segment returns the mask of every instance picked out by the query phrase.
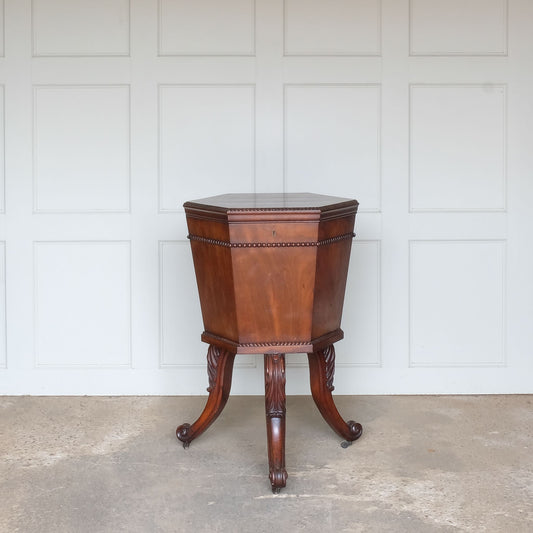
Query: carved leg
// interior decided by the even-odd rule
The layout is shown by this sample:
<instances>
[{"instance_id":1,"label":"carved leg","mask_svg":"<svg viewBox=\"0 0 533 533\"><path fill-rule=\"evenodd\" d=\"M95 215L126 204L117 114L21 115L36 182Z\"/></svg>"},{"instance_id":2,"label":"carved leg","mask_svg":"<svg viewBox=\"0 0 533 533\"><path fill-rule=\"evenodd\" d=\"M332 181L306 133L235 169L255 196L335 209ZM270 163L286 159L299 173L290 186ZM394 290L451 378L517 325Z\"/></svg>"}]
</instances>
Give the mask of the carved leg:
<instances>
[{"instance_id":1,"label":"carved leg","mask_svg":"<svg viewBox=\"0 0 533 533\"><path fill-rule=\"evenodd\" d=\"M207 363L209 383L207 390L209 394L207 402L201 415L192 425L187 423L180 426L176 429L176 435L179 440L183 442L184 449L188 447L191 441L203 433L216 419L222 411L228 399L230 392L234 359L236 354L222 349L214 345L210 345L207 354Z\"/></svg>"},{"instance_id":2,"label":"carved leg","mask_svg":"<svg viewBox=\"0 0 533 533\"><path fill-rule=\"evenodd\" d=\"M336 407L331 393L334 389L333 383L335 367L335 353L334 346L330 345L324 349L316 352L308 353L310 376L311 390L313 398L320 412L325 420L336 433L346 440L341 445L346 447L353 441L359 438L362 433L362 425L351 420L346 423L340 415Z\"/></svg>"},{"instance_id":3,"label":"carved leg","mask_svg":"<svg viewBox=\"0 0 533 533\"><path fill-rule=\"evenodd\" d=\"M265 402L267 433L269 468L269 475L273 493L279 493L280 489L286 485L287 473L285 467L285 421L286 407L285 384L285 354L265 354L264 358L265 378Z\"/></svg>"}]
</instances>

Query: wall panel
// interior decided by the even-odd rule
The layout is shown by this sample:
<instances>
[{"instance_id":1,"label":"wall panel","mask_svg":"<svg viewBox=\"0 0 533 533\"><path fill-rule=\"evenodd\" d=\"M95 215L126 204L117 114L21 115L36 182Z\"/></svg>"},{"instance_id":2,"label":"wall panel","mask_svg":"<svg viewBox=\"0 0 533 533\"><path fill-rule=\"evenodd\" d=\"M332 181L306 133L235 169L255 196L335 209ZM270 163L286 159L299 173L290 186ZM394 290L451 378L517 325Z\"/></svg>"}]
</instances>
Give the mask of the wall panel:
<instances>
[{"instance_id":1,"label":"wall panel","mask_svg":"<svg viewBox=\"0 0 533 533\"><path fill-rule=\"evenodd\" d=\"M129 242L35 242L34 247L34 312L35 364L39 367L107 367L131 365L131 256Z\"/></svg>"},{"instance_id":2,"label":"wall panel","mask_svg":"<svg viewBox=\"0 0 533 533\"><path fill-rule=\"evenodd\" d=\"M194 368L205 369L208 345L201 342L201 335L203 328L201 312L189 241L163 241L159 243L160 291L159 297L160 313L160 368L174 368L183 369ZM241 355L236 359L235 368L256 368L255 356Z\"/></svg>"},{"instance_id":3,"label":"wall panel","mask_svg":"<svg viewBox=\"0 0 533 533\"><path fill-rule=\"evenodd\" d=\"M0 368L7 368L7 337L6 339L7 331L6 308L6 279L5 264L6 260L5 247L5 242L0 242Z\"/></svg>"},{"instance_id":4,"label":"wall panel","mask_svg":"<svg viewBox=\"0 0 533 533\"><path fill-rule=\"evenodd\" d=\"M161 367L177 366L205 366L202 350L203 346L199 341L203 327L192 258L188 241L167 241L159 243L160 277L160 363ZM192 327L197 332L196 336L187 334Z\"/></svg>"},{"instance_id":5,"label":"wall panel","mask_svg":"<svg viewBox=\"0 0 533 533\"><path fill-rule=\"evenodd\" d=\"M381 366L381 280L382 272L381 265L380 242L356 239L353 244L347 283L345 303L342 320L342 327L345 332L345 340L339 347L337 358L337 364L342 367L351 366Z\"/></svg>"},{"instance_id":6,"label":"wall panel","mask_svg":"<svg viewBox=\"0 0 533 533\"><path fill-rule=\"evenodd\" d=\"M285 184L287 191L311 190L315 192L358 198L361 211L380 211L380 130L381 126L380 99L380 87L375 85L288 85L285 89Z\"/></svg>"},{"instance_id":7,"label":"wall panel","mask_svg":"<svg viewBox=\"0 0 533 533\"><path fill-rule=\"evenodd\" d=\"M505 55L507 51L507 0L410 0L410 49L412 55Z\"/></svg>"},{"instance_id":8,"label":"wall panel","mask_svg":"<svg viewBox=\"0 0 533 533\"><path fill-rule=\"evenodd\" d=\"M0 213L5 213L5 87L0 84Z\"/></svg>"},{"instance_id":9,"label":"wall panel","mask_svg":"<svg viewBox=\"0 0 533 533\"><path fill-rule=\"evenodd\" d=\"M322 56L376 56L380 54L381 42L381 0L333 0L326 3L319 0L284 0L284 45L285 55Z\"/></svg>"},{"instance_id":10,"label":"wall panel","mask_svg":"<svg viewBox=\"0 0 533 533\"><path fill-rule=\"evenodd\" d=\"M34 208L36 212L125 212L129 210L130 200L130 108L129 86L37 86L34 91Z\"/></svg>"},{"instance_id":11,"label":"wall panel","mask_svg":"<svg viewBox=\"0 0 533 533\"><path fill-rule=\"evenodd\" d=\"M0 57L4 57L5 43L5 7L4 0L0 0Z\"/></svg>"},{"instance_id":12,"label":"wall panel","mask_svg":"<svg viewBox=\"0 0 533 533\"><path fill-rule=\"evenodd\" d=\"M427 85L411 86L410 124L410 201L412 211L449 210L455 211L504 210L506 203L506 87L501 85L488 84L476 86L447 85L443 86Z\"/></svg>"},{"instance_id":13,"label":"wall panel","mask_svg":"<svg viewBox=\"0 0 533 533\"><path fill-rule=\"evenodd\" d=\"M217 56L228 55L253 55L255 48L255 0L226 0L222 2L215 0L196 0L192 2L185 0L159 0L159 55L212 55Z\"/></svg>"},{"instance_id":14,"label":"wall panel","mask_svg":"<svg viewBox=\"0 0 533 533\"><path fill-rule=\"evenodd\" d=\"M32 27L33 55L38 56L127 56L129 52L130 31L129 26L130 4L129 0L92 0L88 2L84 0L32 0Z\"/></svg>"},{"instance_id":15,"label":"wall panel","mask_svg":"<svg viewBox=\"0 0 533 533\"><path fill-rule=\"evenodd\" d=\"M249 192L254 191L255 161L254 109L255 105L254 90L253 86L162 86L159 93L160 131L159 203L161 211L167 212L180 210L184 201L234 190Z\"/></svg>"},{"instance_id":16,"label":"wall panel","mask_svg":"<svg viewBox=\"0 0 533 533\"><path fill-rule=\"evenodd\" d=\"M410 366L492 366L505 364L506 282L506 265L505 241L411 241L410 246Z\"/></svg>"}]
</instances>

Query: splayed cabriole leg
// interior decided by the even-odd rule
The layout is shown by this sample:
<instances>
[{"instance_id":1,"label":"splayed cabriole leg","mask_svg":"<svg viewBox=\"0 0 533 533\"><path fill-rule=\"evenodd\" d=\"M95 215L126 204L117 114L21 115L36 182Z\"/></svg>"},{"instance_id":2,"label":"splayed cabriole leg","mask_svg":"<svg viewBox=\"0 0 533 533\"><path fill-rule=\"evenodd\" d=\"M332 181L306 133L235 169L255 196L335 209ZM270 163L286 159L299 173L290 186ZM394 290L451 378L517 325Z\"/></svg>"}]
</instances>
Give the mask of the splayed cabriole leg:
<instances>
[{"instance_id":1,"label":"splayed cabriole leg","mask_svg":"<svg viewBox=\"0 0 533 533\"><path fill-rule=\"evenodd\" d=\"M273 493L279 493L280 489L286 485L287 473L285 466L285 418L286 414L285 377L285 354L265 354L264 358L265 380L265 403L269 467L269 476Z\"/></svg>"},{"instance_id":2,"label":"splayed cabriole leg","mask_svg":"<svg viewBox=\"0 0 533 533\"><path fill-rule=\"evenodd\" d=\"M311 390L313 398L320 412L325 420L336 433L346 440L342 444L344 448L350 443L360 437L362 433L362 425L351 420L346 423L339 413L336 407L331 393L334 389L333 383L335 368L335 354L334 345L329 345L325 349L314 352L308 354L310 374Z\"/></svg>"},{"instance_id":3,"label":"splayed cabriole leg","mask_svg":"<svg viewBox=\"0 0 533 533\"><path fill-rule=\"evenodd\" d=\"M209 394L207 402L201 415L192 425L187 423L183 424L176 429L176 435L179 440L183 442L184 449L188 447L191 441L203 433L216 419L219 416L227 402L230 392L234 359L236 354L225 350L214 345L210 345L207 354L207 361L209 384L207 390Z\"/></svg>"}]
</instances>

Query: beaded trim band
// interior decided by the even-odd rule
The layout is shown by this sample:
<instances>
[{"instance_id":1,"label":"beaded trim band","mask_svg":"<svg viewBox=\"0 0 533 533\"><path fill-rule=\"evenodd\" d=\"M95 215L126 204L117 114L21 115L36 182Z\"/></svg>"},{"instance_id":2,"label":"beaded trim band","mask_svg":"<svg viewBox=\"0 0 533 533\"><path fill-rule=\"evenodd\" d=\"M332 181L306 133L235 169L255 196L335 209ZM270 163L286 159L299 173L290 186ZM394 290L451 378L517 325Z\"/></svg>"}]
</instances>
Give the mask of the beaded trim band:
<instances>
[{"instance_id":1,"label":"beaded trim band","mask_svg":"<svg viewBox=\"0 0 533 533\"><path fill-rule=\"evenodd\" d=\"M225 241L203 237L191 234L186 237L192 241L196 241L214 245L232 248L263 248L286 247L307 247L328 245L336 242L348 239L352 239L356 235L352 232L348 233L326 239L320 241L300 242L288 242L256 243L233 243Z\"/></svg>"},{"instance_id":2,"label":"beaded trim band","mask_svg":"<svg viewBox=\"0 0 533 533\"><path fill-rule=\"evenodd\" d=\"M310 343L302 342L276 342L252 343L242 343L238 346L251 348L252 347L269 347L273 346L290 347L306 346Z\"/></svg>"},{"instance_id":3,"label":"beaded trim band","mask_svg":"<svg viewBox=\"0 0 533 533\"><path fill-rule=\"evenodd\" d=\"M289 347L308 346L310 342L286 341L268 341L266 342L238 343L238 346L248 348L280 346L281 347ZM209 336L210 340L226 341L228 340L212 333L203 332Z\"/></svg>"},{"instance_id":4,"label":"beaded trim band","mask_svg":"<svg viewBox=\"0 0 533 533\"><path fill-rule=\"evenodd\" d=\"M263 353L274 348L279 353L304 353L324 348L341 339L345 336L340 328L318 338L302 341L293 341L269 340L262 342L248 342L242 343L230 340L205 330L202 335L202 341L223 347L233 353Z\"/></svg>"}]
</instances>

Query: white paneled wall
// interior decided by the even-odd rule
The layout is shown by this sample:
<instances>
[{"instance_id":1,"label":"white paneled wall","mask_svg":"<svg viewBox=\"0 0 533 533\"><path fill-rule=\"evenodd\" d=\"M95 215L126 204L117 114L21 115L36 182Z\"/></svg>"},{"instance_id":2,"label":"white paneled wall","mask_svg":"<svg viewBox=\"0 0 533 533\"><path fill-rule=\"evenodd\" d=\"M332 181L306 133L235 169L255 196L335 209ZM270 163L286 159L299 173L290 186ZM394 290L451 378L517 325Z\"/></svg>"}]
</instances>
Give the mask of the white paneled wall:
<instances>
[{"instance_id":1,"label":"white paneled wall","mask_svg":"<svg viewBox=\"0 0 533 533\"><path fill-rule=\"evenodd\" d=\"M331 0L327 2L320 0L284 0L284 55L327 56L341 55L346 56L379 56L381 45L380 16L381 0Z\"/></svg>"},{"instance_id":2,"label":"white paneled wall","mask_svg":"<svg viewBox=\"0 0 533 533\"><path fill-rule=\"evenodd\" d=\"M343 318L345 340L337 344L336 393L494 393L533 392L533 172L533 4L528 0L330 0L0 0L0 394L204 394L207 383L201 316L182 205L184 201L225 192L307 191L353 197L360 201ZM262 394L262 357L242 354L236 360L233 393ZM306 355L288 355L288 393L309 394Z\"/></svg>"},{"instance_id":3,"label":"white paneled wall","mask_svg":"<svg viewBox=\"0 0 533 533\"><path fill-rule=\"evenodd\" d=\"M410 0L410 51L412 55L433 55L437 56L456 55L505 55L507 51L507 18L508 0Z\"/></svg>"},{"instance_id":4,"label":"white paneled wall","mask_svg":"<svg viewBox=\"0 0 533 533\"><path fill-rule=\"evenodd\" d=\"M114 366L131 367L131 263L130 242L99 241L53 242L34 243L34 329L35 361L36 366L70 367L74 366L101 367Z\"/></svg>"},{"instance_id":5,"label":"white paneled wall","mask_svg":"<svg viewBox=\"0 0 533 533\"><path fill-rule=\"evenodd\" d=\"M227 0L220 2L213 0L197 0L193 2L186 0L159 0L159 54L170 56L196 55L225 56L253 56L255 48L255 0Z\"/></svg>"},{"instance_id":6,"label":"white paneled wall","mask_svg":"<svg viewBox=\"0 0 533 533\"><path fill-rule=\"evenodd\" d=\"M506 205L506 97L505 86L488 84L473 86L448 85L444 86L428 85L411 85L410 118L410 206L413 211L447 210L470 211L504 210Z\"/></svg>"},{"instance_id":7,"label":"white paneled wall","mask_svg":"<svg viewBox=\"0 0 533 533\"><path fill-rule=\"evenodd\" d=\"M285 186L290 191L311 190L320 193L354 197L361 203L361 211L380 211L380 87L376 85L307 85L303 86L285 85ZM335 181L324 180L324 176L336 176Z\"/></svg>"},{"instance_id":8,"label":"white paneled wall","mask_svg":"<svg viewBox=\"0 0 533 533\"><path fill-rule=\"evenodd\" d=\"M32 42L33 57L46 56L129 56L130 30L130 21L129 16L130 0L93 0L89 2L85 0L32 0L31 4Z\"/></svg>"},{"instance_id":9,"label":"white paneled wall","mask_svg":"<svg viewBox=\"0 0 533 533\"><path fill-rule=\"evenodd\" d=\"M411 366L503 366L505 362L505 242L496 240L478 241L434 241L410 241L410 349L409 360Z\"/></svg>"},{"instance_id":10,"label":"white paneled wall","mask_svg":"<svg viewBox=\"0 0 533 533\"><path fill-rule=\"evenodd\" d=\"M5 265L5 242L0 242L0 368L4 370L7 366L6 339L6 288Z\"/></svg>"},{"instance_id":11,"label":"white paneled wall","mask_svg":"<svg viewBox=\"0 0 533 533\"><path fill-rule=\"evenodd\" d=\"M3 84L0 88L0 213L5 213L5 92Z\"/></svg>"},{"instance_id":12,"label":"white paneled wall","mask_svg":"<svg viewBox=\"0 0 533 533\"><path fill-rule=\"evenodd\" d=\"M160 151L159 204L161 211L182 212L182 204L188 199L226 193L229 183L234 190L251 193L254 189L255 175L255 154L254 131L255 103L253 86L227 86L223 85L183 86L161 86L159 94L159 119L160 123L159 140ZM178 175L184 179L175 180Z\"/></svg>"},{"instance_id":13,"label":"white paneled wall","mask_svg":"<svg viewBox=\"0 0 533 533\"><path fill-rule=\"evenodd\" d=\"M346 292L352 296L347 303L343 315L344 324L349 324L352 329L349 334L349 349L338 349L337 364L343 367L362 366L380 367L381 363L381 297L380 293L381 281L381 267L380 242L376 240L363 240L359 239L353 244L354 248L351 259L351 263ZM365 277L360 276L357 272L368 272Z\"/></svg>"},{"instance_id":14,"label":"white paneled wall","mask_svg":"<svg viewBox=\"0 0 533 533\"><path fill-rule=\"evenodd\" d=\"M33 117L34 121L33 153L34 209L36 213L55 212L128 212L130 208L130 111L129 86L100 86L49 85L34 87Z\"/></svg>"}]
</instances>

